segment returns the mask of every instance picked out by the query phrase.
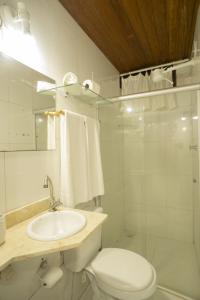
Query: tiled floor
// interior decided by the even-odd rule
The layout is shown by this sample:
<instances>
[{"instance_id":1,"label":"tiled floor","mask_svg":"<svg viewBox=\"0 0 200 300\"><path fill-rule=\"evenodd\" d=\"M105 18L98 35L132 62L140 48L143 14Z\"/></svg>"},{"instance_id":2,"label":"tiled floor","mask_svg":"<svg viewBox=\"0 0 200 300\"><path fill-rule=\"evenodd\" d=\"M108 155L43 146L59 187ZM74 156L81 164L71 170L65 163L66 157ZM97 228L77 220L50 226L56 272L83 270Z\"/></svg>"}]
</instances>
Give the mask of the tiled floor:
<instances>
[{"instance_id":1,"label":"tiled floor","mask_svg":"<svg viewBox=\"0 0 200 300\"><path fill-rule=\"evenodd\" d=\"M153 236L137 235L134 237L127 237L125 236L120 239L115 246L133 251L142 255L147 258L148 261L152 263L155 268L157 272L158 278L158 284L169 289L177 292L191 298L196 299L200 299L200 271L199 271L195 252L193 244L189 243L185 243L178 241L159 238ZM163 300L167 299L165 294L163 299L159 296L159 300Z\"/></svg>"}]
</instances>

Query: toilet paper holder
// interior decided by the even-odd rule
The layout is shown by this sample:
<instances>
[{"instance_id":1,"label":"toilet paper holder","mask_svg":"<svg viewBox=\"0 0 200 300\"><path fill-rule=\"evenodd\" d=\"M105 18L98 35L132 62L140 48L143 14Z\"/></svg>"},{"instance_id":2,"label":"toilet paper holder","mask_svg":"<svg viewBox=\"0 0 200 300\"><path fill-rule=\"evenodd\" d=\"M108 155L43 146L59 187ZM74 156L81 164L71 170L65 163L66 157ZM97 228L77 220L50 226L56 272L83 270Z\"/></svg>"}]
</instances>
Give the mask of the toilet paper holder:
<instances>
[{"instance_id":1,"label":"toilet paper holder","mask_svg":"<svg viewBox=\"0 0 200 300\"><path fill-rule=\"evenodd\" d=\"M63 253L60 252L60 262L59 266L55 267L49 266L47 258L41 258L41 262L37 271L38 272L36 272L41 285L41 287L47 288L51 288L55 286L60 279L61 279L63 275L63 271L61 267L62 266L64 262L63 257Z\"/></svg>"}]
</instances>

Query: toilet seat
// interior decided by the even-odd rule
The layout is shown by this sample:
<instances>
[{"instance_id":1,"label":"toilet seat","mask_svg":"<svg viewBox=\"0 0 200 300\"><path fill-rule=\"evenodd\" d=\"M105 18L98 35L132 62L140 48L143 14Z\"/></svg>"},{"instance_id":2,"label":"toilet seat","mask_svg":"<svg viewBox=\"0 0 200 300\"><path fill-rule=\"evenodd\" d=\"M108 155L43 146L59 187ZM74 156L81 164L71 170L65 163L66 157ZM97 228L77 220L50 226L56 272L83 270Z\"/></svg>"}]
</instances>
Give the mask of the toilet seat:
<instances>
[{"instance_id":1,"label":"toilet seat","mask_svg":"<svg viewBox=\"0 0 200 300\"><path fill-rule=\"evenodd\" d=\"M149 297L154 293L156 286L156 273L153 267L146 259L139 255L131 251L115 248L105 248L96 256L87 269L95 276L97 284L103 291L114 297L118 299L127 300L140 300L145 299Z\"/></svg>"}]
</instances>

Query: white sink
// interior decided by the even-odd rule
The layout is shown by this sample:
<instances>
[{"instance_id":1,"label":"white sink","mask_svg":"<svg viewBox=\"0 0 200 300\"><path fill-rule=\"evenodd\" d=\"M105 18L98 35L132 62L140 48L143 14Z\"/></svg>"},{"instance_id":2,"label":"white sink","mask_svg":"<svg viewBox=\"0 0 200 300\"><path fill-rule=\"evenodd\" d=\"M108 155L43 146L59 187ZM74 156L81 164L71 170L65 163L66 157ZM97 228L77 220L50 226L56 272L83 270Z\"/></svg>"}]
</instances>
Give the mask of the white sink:
<instances>
[{"instance_id":1,"label":"white sink","mask_svg":"<svg viewBox=\"0 0 200 300\"><path fill-rule=\"evenodd\" d=\"M86 217L78 212L72 211L57 211L53 212L49 212L37 217L28 225L27 230L28 235L33 239L41 241L52 241L62 239L73 235L81 230L86 224Z\"/></svg>"}]
</instances>

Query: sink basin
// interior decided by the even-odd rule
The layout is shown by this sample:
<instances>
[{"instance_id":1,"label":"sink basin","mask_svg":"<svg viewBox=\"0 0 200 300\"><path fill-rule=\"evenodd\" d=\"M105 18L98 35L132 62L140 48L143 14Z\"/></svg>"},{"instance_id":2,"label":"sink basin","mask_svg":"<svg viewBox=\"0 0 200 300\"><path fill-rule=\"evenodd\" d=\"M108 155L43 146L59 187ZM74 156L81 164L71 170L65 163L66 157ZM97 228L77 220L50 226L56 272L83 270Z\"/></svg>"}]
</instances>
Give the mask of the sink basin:
<instances>
[{"instance_id":1,"label":"sink basin","mask_svg":"<svg viewBox=\"0 0 200 300\"><path fill-rule=\"evenodd\" d=\"M72 211L56 211L54 212L49 212L37 217L29 224L27 228L27 232L28 236L35 240L44 241L52 241L62 239L73 235L81 230L86 224L86 217L78 212Z\"/></svg>"}]
</instances>

